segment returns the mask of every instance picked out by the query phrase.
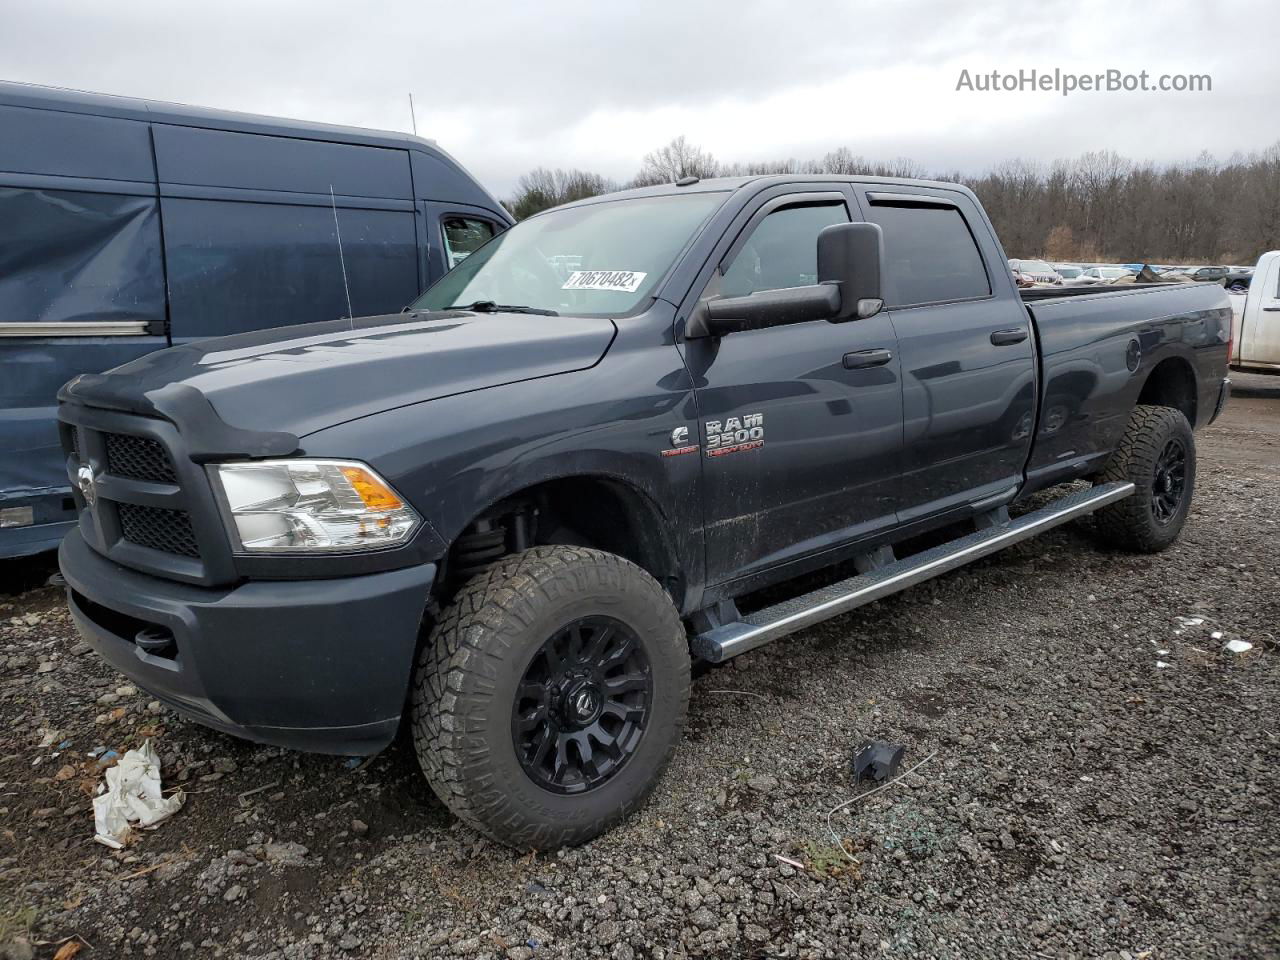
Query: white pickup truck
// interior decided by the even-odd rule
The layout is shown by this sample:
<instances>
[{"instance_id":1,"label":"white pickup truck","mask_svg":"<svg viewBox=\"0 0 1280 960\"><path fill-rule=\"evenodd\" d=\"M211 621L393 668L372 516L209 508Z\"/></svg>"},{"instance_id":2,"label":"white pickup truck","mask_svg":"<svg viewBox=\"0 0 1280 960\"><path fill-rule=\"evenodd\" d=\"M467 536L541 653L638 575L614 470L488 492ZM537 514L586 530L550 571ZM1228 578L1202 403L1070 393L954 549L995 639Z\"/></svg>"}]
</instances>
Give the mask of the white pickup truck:
<instances>
[{"instance_id":1,"label":"white pickup truck","mask_svg":"<svg viewBox=\"0 0 1280 960\"><path fill-rule=\"evenodd\" d=\"M1280 374L1280 250L1264 253L1258 261L1247 297L1243 298L1243 307L1235 312L1230 363L1232 369L1249 372Z\"/></svg>"}]
</instances>

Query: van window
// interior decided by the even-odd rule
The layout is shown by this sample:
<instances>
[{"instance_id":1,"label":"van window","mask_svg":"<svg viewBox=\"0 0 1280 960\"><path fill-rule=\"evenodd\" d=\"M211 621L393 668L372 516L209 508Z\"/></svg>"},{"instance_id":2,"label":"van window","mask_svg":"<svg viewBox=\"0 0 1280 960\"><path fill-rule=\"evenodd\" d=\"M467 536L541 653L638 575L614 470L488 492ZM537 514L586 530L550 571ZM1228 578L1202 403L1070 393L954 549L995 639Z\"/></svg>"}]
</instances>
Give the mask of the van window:
<instances>
[{"instance_id":1,"label":"van window","mask_svg":"<svg viewBox=\"0 0 1280 960\"><path fill-rule=\"evenodd\" d=\"M872 204L868 218L881 226L884 234L885 258L884 281L887 306L898 306L983 297L991 294L988 277L975 240L960 211L952 207L902 206Z\"/></svg>"},{"instance_id":2,"label":"van window","mask_svg":"<svg viewBox=\"0 0 1280 960\"><path fill-rule=\"evenodd\" d=\"M487 221L469 217L451 216L443 219L443 230L447 269L451 269L494 237L495 231L493 225Z\"/></svg>"},{"instance_id":3,"label":"van window","mask_svg":"<svg viewBox=\"0 0 1280 960\"><path fill-rule=\"evenodd\" d=\"M170 298L170 317L174 341L301 323L335 320L348 314L343 275L344 265L354 317L397 312L419 292L414 214L410 211L372 210L337 206L342 245L340 256L332 206L194 199L166 197L162 199Z\"/></svg>"},{"instance_id":4,"label":"van window","mask_svg":"<svg viewBox=\"0 0 1280 960\"><path fill-rule=\"evenodd\" d=\"M129 181L154 184L155 180L148 125L144 122L48 109L34 109L0 104L0 174L29 173L44 176L54 175L104 180Z\"/></svg>"},{"instance_id":5,"label":"van window","mask_svg":"<svg viewBox=\"0 0 1280 960\"><path fill-rule=\"evenodd\" d=\"M740 250L724 275L720 291L726 297L744 296L754 292L811 285L817 282L817 238L822 229L833 224L848 222L849 218L844 203L827 203L785 208L768 215L757 227Z\"/></svg>"},{"instance_id":6,"label":"van window","mask_svg":"<svg viewBox=\"0 0 1280 960\"><path fill-rule=\"evenodd\" d=\"M414 196L408 156L405 150L278 136L269 136L157 123L153 125L158 176L161 183L307 193L328 196L331 189L337 197L350 196L410 199Z\"/></svg>"}]
</instances>

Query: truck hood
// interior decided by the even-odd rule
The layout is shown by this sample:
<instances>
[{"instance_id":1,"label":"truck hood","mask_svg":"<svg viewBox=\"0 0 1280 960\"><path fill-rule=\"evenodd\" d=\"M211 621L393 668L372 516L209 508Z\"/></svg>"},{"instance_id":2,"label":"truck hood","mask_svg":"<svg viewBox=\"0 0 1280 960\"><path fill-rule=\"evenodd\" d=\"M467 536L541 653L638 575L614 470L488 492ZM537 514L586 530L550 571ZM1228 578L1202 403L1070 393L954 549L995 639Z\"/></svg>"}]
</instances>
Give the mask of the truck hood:
<instances>
[{"instance_id":1,"label":"truck hood","mask_svg":"<svg viewBox=\"0 0 1280 960\"><path fill-rule=\"evenodd\" d=\"M601 360L617 331L610 320L503 313L481 314L458 311L380 316L279 328L192 343L159 351L100 375L83 375L63 388L61 399L169 417L170 397L199 393L224 425L247 433L282 432L298 438L327 427L383 411L446 396L589 368Z\"/></svg>"}]
</instances>

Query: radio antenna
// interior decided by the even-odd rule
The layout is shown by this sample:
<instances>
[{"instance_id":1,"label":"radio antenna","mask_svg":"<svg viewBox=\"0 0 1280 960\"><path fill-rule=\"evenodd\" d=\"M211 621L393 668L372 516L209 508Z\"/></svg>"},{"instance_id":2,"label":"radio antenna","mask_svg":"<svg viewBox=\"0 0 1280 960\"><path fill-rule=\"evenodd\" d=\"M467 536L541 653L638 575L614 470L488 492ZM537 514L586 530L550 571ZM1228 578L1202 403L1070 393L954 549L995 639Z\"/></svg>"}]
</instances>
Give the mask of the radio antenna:
<instances>
[{"instance_id":1,"label":"radio antenna","mask_svg":"<svg viewBox=\"0 0 1280 960\"><path fill-rule=\"evenodd\" d=\"M416 118L416 112L414 106L413 95L410 91L408 95L410 108L413 134L417 137Z\"/></svg>"},{"instance_id":2,"label":"radio antenna","mask_svg":"<svg viewBox=\"0 0 1280 960\"><path fill-rule=\"evenodd\" d=\"M335 196L332 184L330 184L331 203L335 226L335 232L337 239L344 288L348 310L348 318L351 323L351 328L354 329L353 320L353 312L350 295L348 279L346 271Z\"/></svg>"}]
</instances>

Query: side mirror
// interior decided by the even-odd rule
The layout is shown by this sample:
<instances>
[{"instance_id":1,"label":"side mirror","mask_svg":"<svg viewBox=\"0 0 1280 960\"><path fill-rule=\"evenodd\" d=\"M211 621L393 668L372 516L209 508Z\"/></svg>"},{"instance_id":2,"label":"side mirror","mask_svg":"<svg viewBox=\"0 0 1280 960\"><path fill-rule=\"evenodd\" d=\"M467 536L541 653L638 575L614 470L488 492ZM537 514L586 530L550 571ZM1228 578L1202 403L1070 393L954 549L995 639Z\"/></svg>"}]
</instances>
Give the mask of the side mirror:
<instances>
[{"instance_id":1,"label":"side mirror","mask_svg":"<svg viewBox=\"0 0 1280 960\"><path fill-rule=\"evenodd\" d=\"M836 321L868 318L883 309L880 281L883 243L881 227L870 223L841 223L824 228L817 237L817 284L763 291L740 297L709 299L698 304L687 321L685 336L690 339L724 335L729 333L822 319Z\"/></svg>"},{"instance_id":2,"label":"side mirror","mask_svg":"<svg viewBox=\"0 0 1280 960\"><path fill-rule=\"evenodd\" d=\"M883 234L879 225L867 222L836 224L826 227L819 233L817 243L817 264L819 285L836 285L840 294L840 306L833 320L864 319L878 314L884 305L881 278L881 267L883 260Z\"/></svg>"},{"instance_id":3,"label":"side mirror","mask_svg":"<svg viewBox=\"0 0 1280 960\"><path fill-rule=\"evenodd\" d=\"M763 291L740 297L711 299L698 304L686 325L686 338L721 336L729 333L835 317L840 305L840 293L834 284L819 284Z\"/></svg>"}]
</instances>

